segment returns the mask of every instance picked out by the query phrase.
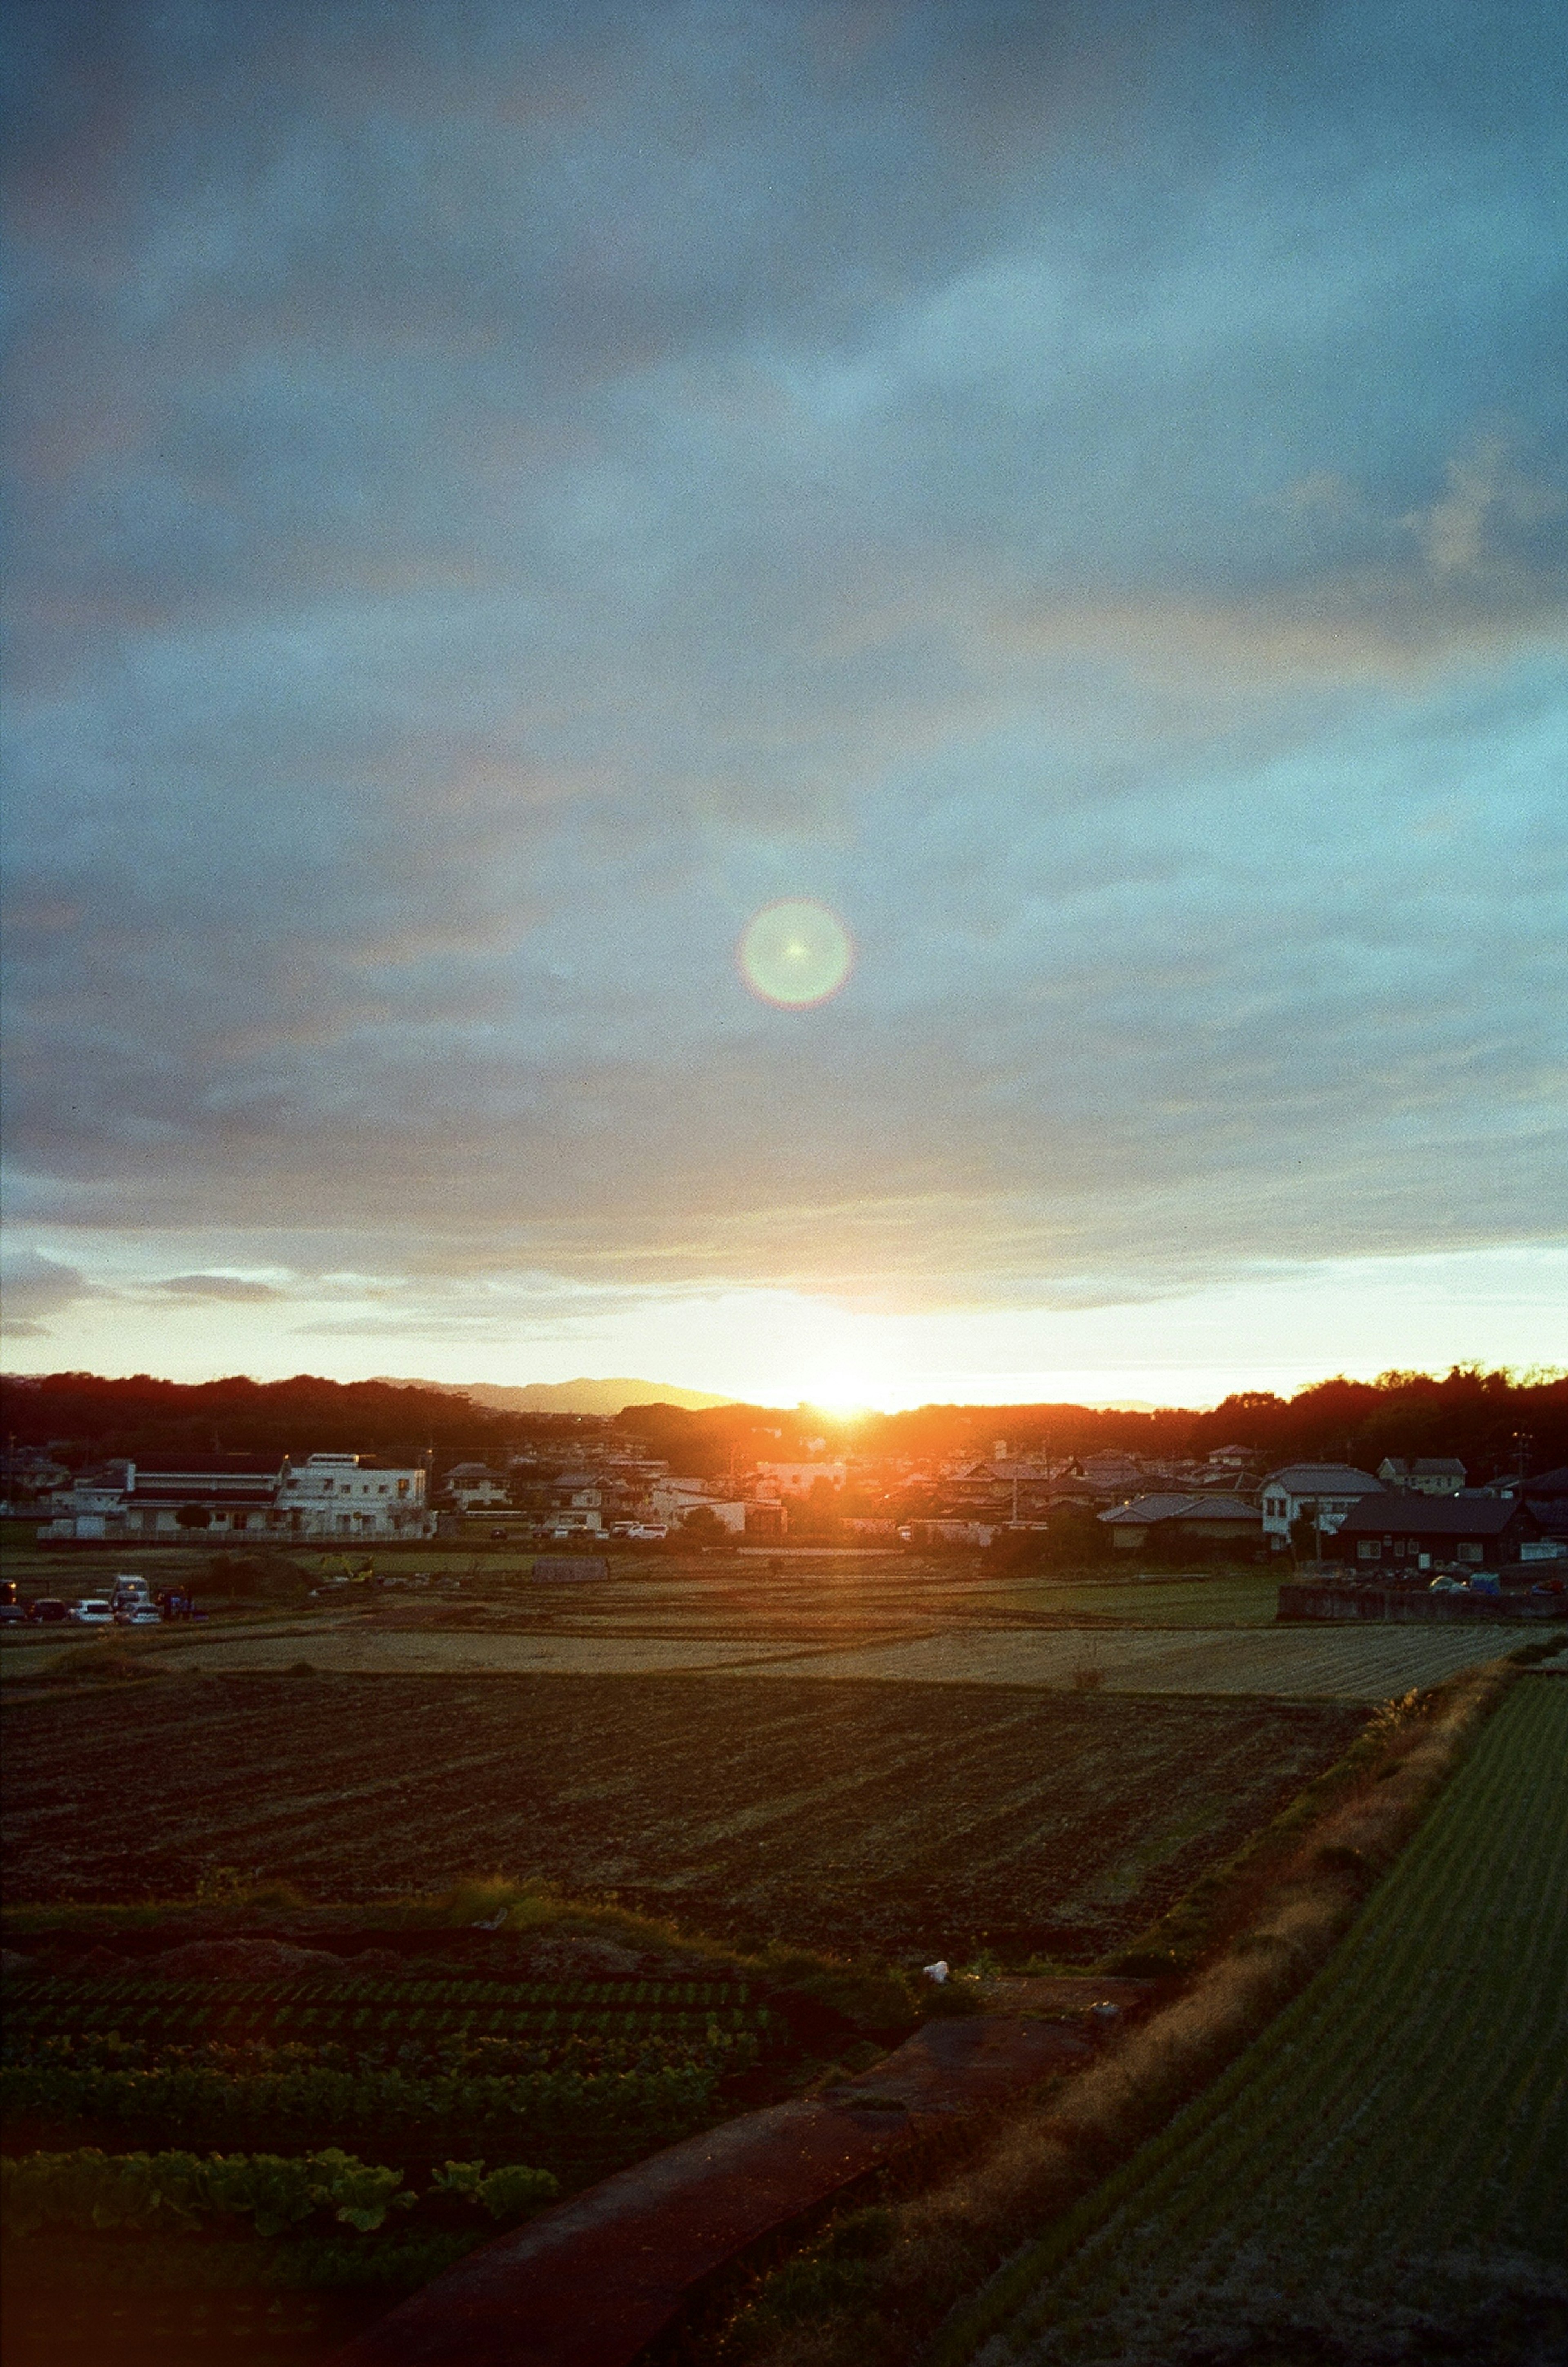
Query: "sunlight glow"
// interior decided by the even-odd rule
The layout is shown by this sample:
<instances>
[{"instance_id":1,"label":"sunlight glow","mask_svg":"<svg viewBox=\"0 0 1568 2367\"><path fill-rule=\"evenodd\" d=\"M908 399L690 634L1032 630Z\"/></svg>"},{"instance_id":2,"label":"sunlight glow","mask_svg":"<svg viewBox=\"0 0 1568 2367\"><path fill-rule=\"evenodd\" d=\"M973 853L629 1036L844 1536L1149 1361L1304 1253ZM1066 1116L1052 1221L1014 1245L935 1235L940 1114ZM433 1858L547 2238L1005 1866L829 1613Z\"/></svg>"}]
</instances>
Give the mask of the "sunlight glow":
<instances>
[{"instance_id":1,"label":"sunlight glow","mask_svg":"<svg viewBox=\"0 0 1568 2367\"><path fill-rule=\"evenodd\" d=\"M808 900L785 900L762 908L747 924L736 951L743 983L760 999L785 1009L809 1009L830 1000L847 982L854 963L854 944L840 919L826 906Z\"/></svg>"}]
</instances>

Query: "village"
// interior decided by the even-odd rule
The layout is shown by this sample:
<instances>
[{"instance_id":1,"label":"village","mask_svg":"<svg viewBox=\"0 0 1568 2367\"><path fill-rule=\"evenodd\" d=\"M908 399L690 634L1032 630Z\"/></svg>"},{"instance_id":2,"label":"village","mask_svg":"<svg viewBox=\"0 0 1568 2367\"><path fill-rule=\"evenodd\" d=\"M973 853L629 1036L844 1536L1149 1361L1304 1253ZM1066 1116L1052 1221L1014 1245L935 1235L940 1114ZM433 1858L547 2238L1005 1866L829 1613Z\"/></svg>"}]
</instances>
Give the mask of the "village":
<instances>
[{"instance_id":1,"label":"village","mask_svg":"<svg viewBox=\"0 0 1568 2367\"><path fill-rule=\"evenodd\" d=\"M71 1471L39 1453L15 1459L7 1477L14 1514L32 1509L39 1545L363 1547L433 1540L597 1552L907 1550L1115 1568L1247 1562L1389 1586L1560 1592L1568 1560L1568 1469L1505 1469L1473 1480L1459 1457L1383 1457L1375 1472L1336 1462L1294 1461L1269 1469L1253 1448L1224 1444L1198 1461L1160 1461L1126 1451L1016 1452L998 1437L987 1455L857 1456L816 1435L801 1440L792 1459L730 1449L720 1473L682 1472L626 1420L573 1421L501 1460L402 1465L349 1450L317 1452L274 1466L150 1468L123 1457Z\"/></svg>"}]
</instances>

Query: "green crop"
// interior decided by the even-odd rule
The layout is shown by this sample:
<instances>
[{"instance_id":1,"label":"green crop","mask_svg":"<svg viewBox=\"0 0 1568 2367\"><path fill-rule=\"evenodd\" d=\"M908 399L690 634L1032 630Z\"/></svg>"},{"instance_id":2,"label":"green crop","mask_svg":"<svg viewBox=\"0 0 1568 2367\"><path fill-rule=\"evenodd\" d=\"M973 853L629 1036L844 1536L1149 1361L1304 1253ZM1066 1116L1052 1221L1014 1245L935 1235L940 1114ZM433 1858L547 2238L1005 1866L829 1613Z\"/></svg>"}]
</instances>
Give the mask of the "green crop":
<instances>
[{"instance_id":1,"label":"green crop","mask_svg":"<svg viewBox=\"0 0 1568 2367\"><path fill-rule=\"evenodd\" d=\"M320 2209L331 2209L338 2222L367 2233L381 2226L391 2208L412 2208L418 2197L402 2190L402 2173L371 2165L336 2148L292 2158L270 2155L201 2157L186 2152L112 2156L87 2147L70 2153L40 2153L0 2161L0 2209L7 2234L28 2236L51 2226L99 2230L143 2226L154 2220L194 2227L209 2216L251 2217L257 2236L272 2237Z\"/></svg>"},{"instance_id":2,"label":"green crop","mask_svg":"<svg viewBox=\"0 0 1568 2367\"><path fill-rule=\"evenodd\" d=\"M495 2218L515 2216L552 2198L558 2190L558 2182L549 2173L518 2165L508 2165L485 2176L483 2160L465 2164L448 2160L443 2169L432 2175L430 2191L477 2203Z\"/></svg>"}]
</instances>

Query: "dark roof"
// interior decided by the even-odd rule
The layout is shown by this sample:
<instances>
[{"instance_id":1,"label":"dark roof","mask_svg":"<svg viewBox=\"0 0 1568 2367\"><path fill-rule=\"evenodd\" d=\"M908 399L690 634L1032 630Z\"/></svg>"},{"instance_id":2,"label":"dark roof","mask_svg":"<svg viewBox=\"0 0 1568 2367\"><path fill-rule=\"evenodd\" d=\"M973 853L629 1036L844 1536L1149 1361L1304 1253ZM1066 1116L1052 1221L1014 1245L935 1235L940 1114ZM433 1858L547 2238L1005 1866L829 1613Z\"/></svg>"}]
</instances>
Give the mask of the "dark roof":
<instances>
[{"instance_id":1,"label":"dark roof","mask_svg":"<svg viewBox=\"0 0 1568 2367\"><path fill-rule=\"evenodd\" d=\"M1524 1492L1529 1496L1541 1498L1568 1497L1568 1465L1529 1477L1523 1484Z\"/></svg>"},{"instance_id":2,"label":"dark roof","mask_svg":"<svg viewBox=\"0 0 1568 2367\"><path fill-rule=\"evenodd\" d=\"M278 1490L276 1475L268 1477L192 1475L149 1475L145 1480L139 1473L136 1487L128 1499L133 1506L149 1509L204 1501L218 1505L271 1505Z\"/></svg>"},{"instance_id":3,"label":"dark roof","mask_svg":"<svg viewBox=\"0 0 1568 2367\"><path fill-rule=\"evenodd\" d=\"M1186 1510L1192 1501L1190 1494L1185 1493L1157 1493L1142 1496L1098 1515L1101 1522L1111 1525L1132 1524L1148 1524Z\"/></svg>"},{"instance_id":4,"label":"dark roof","mask_svg":"<svg viewBox=\"0 0 1568 2367\"><path fill-rule=\"evenodd\" d=\"M1367 1493L1380 1491L1382 1483L1372 1475L1341 1463L1298 1462L1279 1467L1268 1474L1263 1483L1265 1489L1280 1488L1292 1496L1325 1494L1352 1494L1358 1489Z\"/></svg>"},{"instance_id":5,"label":"dark roof","mask_svg":"<svg viewBox=\"0 0 1568 2367\"><path fill-rule=\"evenodd\" d=\"M1361 1500L1344 1516L1337 1533L1340 1536L1372 1534L1488 1537L1500 1536L1519 1515L1520 1508L1511 1501L1472 1494L1428 1498L1390 1493Z\"/></svg>"},{"instance_id":6,"label":"dark roof","mask_svg":"<svg viewBox=\"0 0 1568 2367\"><path fill-rule=\"evenodd\" d=\"M1098 1516L1107 1525L1151 1525L1166 1520L1198 1519L1260 1523L1258 1508L1232 1494L1157 1494L1142 1497Z\"/></svg>"}]
</instances>

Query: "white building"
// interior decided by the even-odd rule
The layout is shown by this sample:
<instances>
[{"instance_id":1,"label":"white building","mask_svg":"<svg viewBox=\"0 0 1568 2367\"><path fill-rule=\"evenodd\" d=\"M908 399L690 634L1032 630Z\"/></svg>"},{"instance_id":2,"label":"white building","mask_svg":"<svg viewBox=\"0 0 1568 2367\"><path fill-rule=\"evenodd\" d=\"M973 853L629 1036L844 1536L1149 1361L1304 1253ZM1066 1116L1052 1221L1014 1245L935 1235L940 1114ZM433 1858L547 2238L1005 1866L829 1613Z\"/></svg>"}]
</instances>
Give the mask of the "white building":
<instances>
[{"instance_id":1,"label":"white building","mask_svg":"<svg viewBox=\"0 0 1568 2367\"><path fill-rule=\"evenodd\" d=\"M818 1483L825 1481L836 1491L843 1489L847 1477L847 1466L841 1461L810 1461L803 1464L771 1461L760 1461L754 1466L759 1495L807 1497Z\"/></svg>"},{"instance_id":2,"label":"white building","mask_svg":"<svg viewBox=\"0 0 1568 2367\"><path fill-rule=\"evenodd\" d=\"M454 1467L446 1476L446 1491L457 1510L464 1513L510 1508L510 1493L506 1479L481 1466L465 1465Z\"/></svg>"},{"instance_id":3,"label":"white building","mask_svg":"<svg viewBox=\"0 0 1568 2367\"><path fill-rule=\"evenodd\" d=\"M431 1536L435 1533L435 1517L427 1504L427 1474L423 1467L393 1468L351 1454L315 1454L301 1466L284 1465L276 1494L276 1526L299 1538L366 1539Z\"/></svg>"},{"instance_id":4,"label":"white building","mask_svg":"<svg viewBox=\"0 0 1568 2367\"><path fill-rule=\"evenodd\" d=\"M1274 1550L1281 1550L1288 1545L1291 1524L1304 1512L1317 1520L1323 1535L1334 1535L1348 1510L1367 1496L1384 1492L1377 1477L1345 1465L1303 1463L1283 1467L1268 1475L1261 1487L1262 1532Z\"/></svg>"},{"instance_id":5,"label":"white building","mask_svg":"<svg viewBox=\"0 0 1568 2367\"><path fill-rule=\"evenodd\" d=\"M1466 1467L1459 1458L1444 1457L1417 1458L1408 1463L1402 1458L1387 1457L1379 1465L1378 1478L1393 1489L1431 1496L1444 1496L1457 1494L1465 1487Z\"/></svg>"}]
</instances>

